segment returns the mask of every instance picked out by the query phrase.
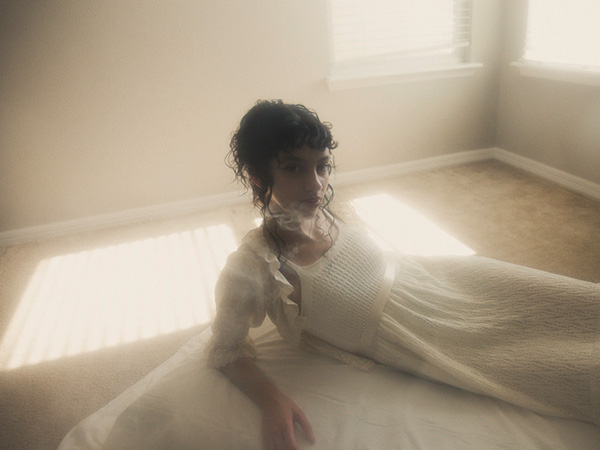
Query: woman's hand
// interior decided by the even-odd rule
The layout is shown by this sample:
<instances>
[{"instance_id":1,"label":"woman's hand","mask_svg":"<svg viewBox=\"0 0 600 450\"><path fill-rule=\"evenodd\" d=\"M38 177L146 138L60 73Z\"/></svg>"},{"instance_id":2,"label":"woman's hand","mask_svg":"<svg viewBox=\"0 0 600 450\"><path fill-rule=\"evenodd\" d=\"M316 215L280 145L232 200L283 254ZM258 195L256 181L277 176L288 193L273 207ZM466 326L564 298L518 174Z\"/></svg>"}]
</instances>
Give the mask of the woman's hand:
<instances>
[{"instance_id":1,"label":"woman's hand","mask_svg":"<svg viewBox=\"0 0 600 450\"><path fill-rule=\"evenodd\" d=\"M275 449L280 450L298 450L294 429L294 425L297 421L311 443L315 442L313 430L305 415L295 402L286 396L269 380L252 359L248 358L241 358L222 368L221 371L243 392L260 407L263 413L262 435L265 446L269 450Z\"/></svg>"},{"instance_id":2,"label":"woman's hand","mask_svg":"<svg viewBox=\"0 0 600 450\"><path fill-rule=\"evenodd\" d=\"M294 423L298 422L307 437L311 443L315 443L315 437L311 425L302 411L296 404L296 403L284 395L278 392L275 397L264 402L262 406L263 410L263 420L262 431L265 448L269 450L298 450L294 427Z\"/></svg>"}]
</instances>

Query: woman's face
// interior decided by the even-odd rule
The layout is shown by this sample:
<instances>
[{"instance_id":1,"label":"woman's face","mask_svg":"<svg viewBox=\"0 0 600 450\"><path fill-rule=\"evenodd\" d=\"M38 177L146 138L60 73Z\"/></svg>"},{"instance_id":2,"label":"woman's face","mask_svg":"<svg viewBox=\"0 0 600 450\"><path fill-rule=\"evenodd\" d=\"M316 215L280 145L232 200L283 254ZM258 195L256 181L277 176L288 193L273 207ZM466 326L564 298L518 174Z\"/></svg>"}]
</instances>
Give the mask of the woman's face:
<instances>
[{"instance_id":1,"label":"woman's face","mask_svg":"<svg viewBox=\"0 0 600 450\"><path fill-rule=\"evenodd\" d=\"M331 154L329 149L321 150L311 148L306 145L290 152L281 151L276 159L271 162L270 167L271 176L273 181L269 209L274 212L278 210L287 213L298 213L300 217L309 218L314 217L323 201L324 196L329 183L329 178L332 168Z\"/></svg>"}]
</instances>

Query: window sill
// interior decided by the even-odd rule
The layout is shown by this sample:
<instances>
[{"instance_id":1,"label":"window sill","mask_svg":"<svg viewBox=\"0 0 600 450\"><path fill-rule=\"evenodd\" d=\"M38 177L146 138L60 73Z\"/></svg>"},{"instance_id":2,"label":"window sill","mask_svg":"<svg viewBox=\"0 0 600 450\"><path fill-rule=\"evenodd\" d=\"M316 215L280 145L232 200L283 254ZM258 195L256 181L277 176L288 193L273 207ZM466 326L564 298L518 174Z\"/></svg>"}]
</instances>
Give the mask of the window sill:
<instances>
[{"instance_id":1,"label":"window sill","mask_svg":"<svg viewBox=\"0 0 600 450\"><path fill-rule=\"evenodd\" d=\"M335 70L330 76L326 78L326 82L330 91L360 88L374 86L414 82L437 79L461 77L471 76L475 73L475 69L482 67L482 63L466 63L447 66L409 70L389 71L385 73L369 73L365 70L351 73L335 73Z\"/></svg>"},{"instance_id":2,"label":"window sill","mask_svg":"<svg viewBox=\"0 0 600 450\"><path fill-rule=\"evenodd\" d=\"M596 69L589 69L564 65L544 63L518 61L511 64L511 65L518 68L522 76L536 77L558 81L574 83L595 86L600 86L600 70Z\"/></svg>"}]
</instances>

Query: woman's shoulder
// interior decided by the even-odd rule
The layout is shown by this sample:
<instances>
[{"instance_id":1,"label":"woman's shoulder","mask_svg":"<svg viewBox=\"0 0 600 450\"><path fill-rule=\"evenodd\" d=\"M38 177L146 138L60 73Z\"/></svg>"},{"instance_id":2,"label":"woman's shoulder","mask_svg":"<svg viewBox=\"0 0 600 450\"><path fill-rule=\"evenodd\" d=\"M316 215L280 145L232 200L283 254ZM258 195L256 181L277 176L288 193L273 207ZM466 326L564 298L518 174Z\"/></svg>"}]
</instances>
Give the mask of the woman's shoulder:
<instances>
[{"instance_id":1,"label":"woman's shoulder","mask_svg":"<svg viewBox=\"0 0 600 450\"><path fill-rule=\"evenodd\" d=\"M251 258L268 262L275 257L272 252L264 234L263 227L260 226L251 230L243 237L240 245L236 252L240 257Z\"/></svg>"},{"instance_id":2,"label":"woman's shoulder","mask_svg":"<svg viewBox=\"0 0 600 450\"><path fill-rule=\"evenodd\" d=\"M251 230L243 237L241 242L237 249L230 253L227 257L225 268L229 266L244 264L242 265L253 264L262 259L264 259L264 238L259 228L256 228Z\"/></svg>"},{"instance_id":3,"label":"woman's shoulder","mask_svg":"<svg viewBox=\"0 0 600 450\"><path fill-rule=\"evenodd\" d=\"M258 247L262 247L263 245L267 245L262 226L257 227L252 229L246 233L242 239L240 249L249 248L253 249L258 246Z\"/></svg>"},{"instance_id":4,"label":"woman's shoulder","mask_svg":"<svg viewBox=\"0 0 600 450\"><path fill-rule=\"evenodd\" d=\"M218 286L222 288L223 286L236 287L254 285L262 283L265 277L267 264L264 259L253 249L257 247L256 238L251 237L257 233L253 230L243 238L242 242L238 248L228 255L218 277Z\"/></svg>"},{"instance_id":5,"label":"woman's shoulder","mask_svg":"<svg viewBox=\"0 0 600 450\"><path fill-rule=\"evenodd\" d=\"M275 271L279 269L279 262L276 256L270 248L264 235L263 227L258 227L249 231L243 238L239 247L228 256L223 270L233 272L242 270L247 273L250 272L254 273L261 272Z\"/></svg>"}]
</instances>

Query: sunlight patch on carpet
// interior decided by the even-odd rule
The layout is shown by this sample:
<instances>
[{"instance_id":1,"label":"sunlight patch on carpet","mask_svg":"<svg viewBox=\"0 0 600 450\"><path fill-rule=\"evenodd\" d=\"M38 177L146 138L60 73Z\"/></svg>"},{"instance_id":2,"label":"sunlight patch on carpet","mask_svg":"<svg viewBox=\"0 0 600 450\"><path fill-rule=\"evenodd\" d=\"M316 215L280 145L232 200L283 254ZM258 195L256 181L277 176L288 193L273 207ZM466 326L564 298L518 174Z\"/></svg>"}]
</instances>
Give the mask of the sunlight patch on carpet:
<instances>
[{"instance_id":1,"label":"sunlight patch on carpet","mask_svg":"<svg viewBox=\"0 0 600 450\"><path fill-rule=\"evenodd\" d=\"M210 322L214 316L214 285L227 257L238 245L229 226L222 224L108 247L53 257L39 263L0 346L0 370L8 370L127 343L135 342Z\"/></svg>"},{"instance_id":2,"label":"sunlight patch on carpet","mask_svg":"<svg viewBox=\"0 0 600 450\"><path fill-rule=\"evenodd\" d=\"M358 198L351 202L360 218L367 224L369 235L382 249L390 251L397 251L408 254L425 256L442 255L471 255L475 252L418 212L388 194L380 194L371 196Z\"/></svg>"}]
</instances>

